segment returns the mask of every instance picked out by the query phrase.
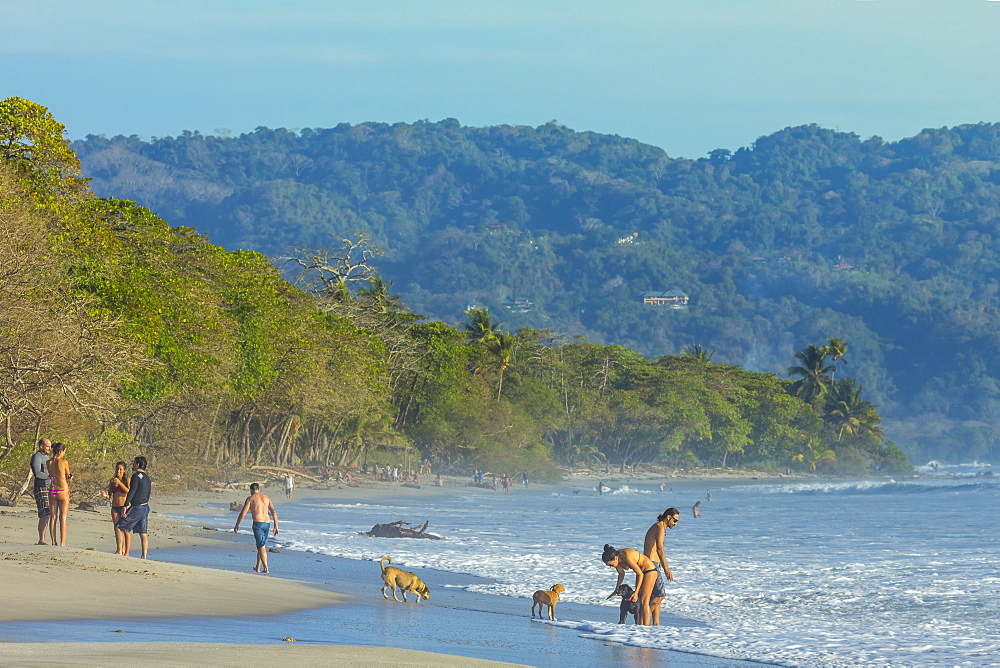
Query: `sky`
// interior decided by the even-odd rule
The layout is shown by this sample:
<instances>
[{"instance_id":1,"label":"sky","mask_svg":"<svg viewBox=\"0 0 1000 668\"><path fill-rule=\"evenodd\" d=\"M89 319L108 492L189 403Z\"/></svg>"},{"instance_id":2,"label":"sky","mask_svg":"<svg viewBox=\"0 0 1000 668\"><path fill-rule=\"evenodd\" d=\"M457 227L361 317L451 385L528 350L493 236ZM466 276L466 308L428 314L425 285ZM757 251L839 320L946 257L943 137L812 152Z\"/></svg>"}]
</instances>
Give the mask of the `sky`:
<instances>
[{"instance_id":1,"label":"sky","mask_svg":"<svg viewBox=\"0 0 1000 668\"><path fill-rule=\"evenodd\" d=\"M375 0L371 2L326 0L0 0L0 98L22 97L47 107L73 140L91 134L171 137L185 131L247 133L258 127L321 128L371 121L391 123L456 118L464 125L540 125L553 120L575 130L617 134L658 146L674 157L700 158L715 148L737 149L785 127L813 123L842 131L894 140L917 134L923 128L1000 120L1000 2L991 0L503 0Z\"/></svg>"}]
</instances>

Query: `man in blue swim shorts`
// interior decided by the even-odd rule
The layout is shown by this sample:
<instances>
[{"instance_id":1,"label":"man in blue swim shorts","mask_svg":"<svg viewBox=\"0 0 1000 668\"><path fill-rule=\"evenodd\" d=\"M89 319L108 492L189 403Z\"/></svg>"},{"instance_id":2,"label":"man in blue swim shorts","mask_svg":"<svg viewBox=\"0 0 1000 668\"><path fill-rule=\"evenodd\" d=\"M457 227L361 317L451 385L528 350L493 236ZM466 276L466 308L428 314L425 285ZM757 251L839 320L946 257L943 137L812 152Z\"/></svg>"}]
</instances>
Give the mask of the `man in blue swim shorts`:
<instances>
[{"instance_id":1,"label":"man in blue swim shorts","mask_svg":"<svg viewBox=\"0 0 1000 668\"><path fill-rule=\"evenodd\" d=\"M266 543L271 527L271 522L268 521L269 517L273 519L273 535L278 536L278 517L274 506L269 497L259 491L259 484L255 482L250 485L250 495L246 500L235 524L234 533L238 533L239 527L245 516L250 513L253 522L252 526L257 549L257 560L253 570L259 573L269 573Z\"/></svg>"},{"instance_id":2,"label":"man in blue swim shorts","mask_svg":"<svg viewBox=\"0 0 1000 668\"><path fill-rule=\"evenodd\" d=\"M128 557L131 547L133 533L139 534L141 543L141 558L146 559L148 555L148 524L149 508L148 504L151 492L151 479L146 471L147 461L144 456L136 456L133 462L133 474L130 480L129 491L122 510L121 518L116 526L123 532L123 554Z\"/></svg>"}]
</instances>

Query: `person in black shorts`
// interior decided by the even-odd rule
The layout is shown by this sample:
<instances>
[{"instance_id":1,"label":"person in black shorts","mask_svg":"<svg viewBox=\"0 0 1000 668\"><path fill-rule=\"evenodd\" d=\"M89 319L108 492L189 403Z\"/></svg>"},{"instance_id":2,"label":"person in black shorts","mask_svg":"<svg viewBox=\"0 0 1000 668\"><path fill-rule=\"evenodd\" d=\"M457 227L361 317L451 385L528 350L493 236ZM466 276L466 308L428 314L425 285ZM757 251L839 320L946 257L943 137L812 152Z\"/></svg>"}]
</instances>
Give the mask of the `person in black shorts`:
<instances>
[{"instance_id":1,"label":"person in black shorts","mask_svg":"<svg viewBox=\"0 0 1000 668\"><path fill-rule=\"evenodd\" d=\"M44 539L46 526L48 527L52 544L56 544L55 535L55 529L50 507L50 478L47 468L47 461L51 457L52 445L50 440L42 437L38 442L38 450L30 457L30 464L33 475L33 495L35 499L38 516L38 545L47 545Z\"/></svg>"},{"instance_id":2,"label":"person in black shorts","mask_svg":"<svg viewBox=\"0 0 1000 668\"><path fill-rule=\"evenodd\" d=\"M139 534L141 542L141 558L146 559L148 555L148 522L149 508L148 504L151 490L151 480L146 471L147 462L145 457L137 456L132 463L133 473L130 480L129 489L122 512L122 518L116 526L124 533L123 555L128 556L130 552L133 532Z\"/></svg>"}]
</instances>

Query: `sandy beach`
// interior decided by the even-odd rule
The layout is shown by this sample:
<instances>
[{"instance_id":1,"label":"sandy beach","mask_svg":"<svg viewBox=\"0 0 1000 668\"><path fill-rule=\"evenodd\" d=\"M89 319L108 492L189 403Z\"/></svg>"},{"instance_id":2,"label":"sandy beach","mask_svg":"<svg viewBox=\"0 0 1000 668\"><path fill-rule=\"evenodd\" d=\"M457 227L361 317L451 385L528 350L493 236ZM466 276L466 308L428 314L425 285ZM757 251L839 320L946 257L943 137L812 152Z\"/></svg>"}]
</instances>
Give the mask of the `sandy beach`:
<instances>
[{"instance_id":1,"label":"sandy beach","mask_svg":"<svg viewBox=\"0 0 1000 668\"><path fill-rule=\"evenodd\" d=\"M197 550L232 545L218 539L219 531L181 524L163 516L167 513L190 514L207 513L200 503L243 500L246 492L230 490L223 492L186 492L167 495L154 493L149 538L149 560L114 555L114 538L107 508L98 511L70 510L67 547L35 545L37 517L32 501L26 497L15 508L0 508L0 578L9 602L0 618L5 622L95 620L129 621L137 618L266 616L345 603L343 596L299 581L250 573L253 556L252 540L245 547L246 573L172 563L156 559L159 552L181 549ZM263 629L258 641L272 644L258 645L158 642L129 643L124 636L113 642L46 642L58 638L35 638L43 642L0 642L0 662L8 665L89 665L120 660L124 656L154 666L233 665L255 662L291 662L298 665L341 665L448 666L510 665L485 660L393 648L338 645L333 652L330 646L283 641L291 636L274 629L273 638ZM369 485L351 490L364 497L394 492L388 485ZM275 493L276 504L284 499ZM138 555L138 540L132 554Z\"/></svg>"},{"instance_id":2,"label":"sandy beach","mask_svg":"<svg viewBox=\"0 0 1000 668\"><path fill-rule=\"evenodd\" d=\"M251 573L254 546L249 536L236 537L219 531L236 515L217 508L246 498L246 491L233 490L154 492L150 525L150 559L114 556L114 536L106 507L98 512L71 509L67 547L33 546L37 519L32 501L25 497L16 508L0 508L0 579L6 584L8 600L22 603L7 606L1 620L18 624L13 643L10 634L0 634L0 661L21 665L87 665L127 655L151 665L235 665L252 659L267 661L291 660L300 665L482 665L496 663L482 659L420 651L428 645L408 644L419 649L321 644L295 637L296 630L279 624L262 624L252 644L185 642L129 642L130 629L143 619L175 617L194 624L193 618L254 618L281 619L283 613L357 604L360 600L296 579L294 570L267 577ZM363 501L412 495L424 497L470 490L465 479L448 478L444 487L423 484L419 489L387 483L336 484L328 488L298 489L297 495ZM56 620L108 620L117 636L105 642L89 642L90 637L73 637L74 642L55 642L62 638L31 634L31 621L49 623ZM657 472L636 474L570 475L562 485L590 487L599 479L615 483L678 479L709 481L732 477L758 477L751 473L667 475ZM167 516L205 516L205 527L176 521ZM275 487L265 488L280 509L285 495ZM246 642L244 634L230 640Z\"/></svg>"}]
</instances>

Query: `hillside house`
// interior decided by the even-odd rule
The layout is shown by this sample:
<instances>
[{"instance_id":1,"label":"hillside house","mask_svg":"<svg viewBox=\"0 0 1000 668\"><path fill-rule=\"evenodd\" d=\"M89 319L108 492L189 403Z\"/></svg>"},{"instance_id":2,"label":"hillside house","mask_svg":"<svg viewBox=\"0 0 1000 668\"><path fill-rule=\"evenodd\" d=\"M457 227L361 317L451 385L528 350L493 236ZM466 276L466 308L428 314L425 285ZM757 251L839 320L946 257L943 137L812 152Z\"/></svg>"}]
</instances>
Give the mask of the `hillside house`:
<instances>
[{"instance_id":1,"label":"hillside house","mask_svg":"<svg viewBox=\"0 0 1000 668\"><path fill-rule=\"evenodd\" d=\"M533 303L528 299L524 297L517 297L515 298L509 299L502 302L504 308L519 312L525 312L529 310L533 307Z\"/></svg>"},{"instance_id":2,"label":"hillside house","mask_svg":"<svg viewBox=\"0 0 1000 668\"><path fill-rule=\"evenodd\" d=\"M681 308L686 307L689 303L689 296L682 291L673 288L673 290L662 292L648 291L641 294L643 304L666 306L674 308Z\"/></svg>"}]
</instances>

